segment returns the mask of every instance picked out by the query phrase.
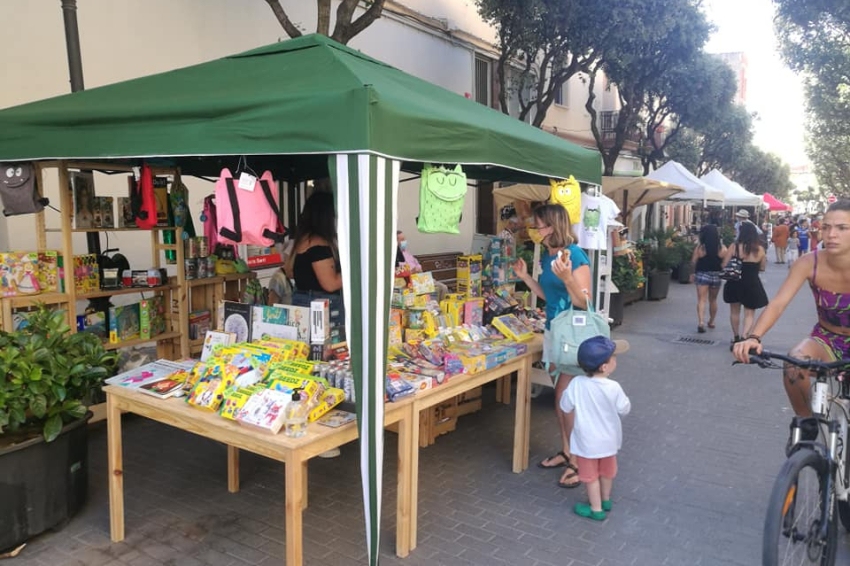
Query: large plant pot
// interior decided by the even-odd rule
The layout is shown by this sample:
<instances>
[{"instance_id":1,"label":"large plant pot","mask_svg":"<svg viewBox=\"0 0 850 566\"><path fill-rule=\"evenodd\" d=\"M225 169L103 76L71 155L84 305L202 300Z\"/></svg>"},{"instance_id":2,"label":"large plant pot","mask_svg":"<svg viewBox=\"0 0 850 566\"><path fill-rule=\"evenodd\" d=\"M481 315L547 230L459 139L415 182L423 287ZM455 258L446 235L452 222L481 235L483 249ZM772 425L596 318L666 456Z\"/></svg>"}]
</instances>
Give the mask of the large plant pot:
<instances>
[{"instance_id":1,"label":"large plant pot","mask_svg":"<svg viewBox=\"0 0 850 566\"><path fill-rule=\"evenodd\" d=\"M624 307L623 294L621 293L610 294L608 310L608 316L611 321L613 326L617 326L623 323Z\"/></svg>"},{"instance_id":2,"label":"large plant pot","mask_svg":"<svg viewBox=\"0 0 850 566\"><path fill-rule=\"evenodd\" d=\"M66 425L54 442L46 443L42 436L8 447L0 447L0 550L14 547L47 530L65 523L81 509L87 499L88 475L88 450L87 421L92 417L90 412L85 418Z\"/></svg>"},{"instance_id":3,"label":"large plant pot","mask_svg":"<svg viewBox=\"0 0 850 566\"><path fill-rule=\"evenodd\" d=\"M659 271L651 272L648 277L648 292L647 296L648 300L658 300L665 299L668 294L671 277L671 270Z\"/></svg>"},{"instance_id":4,"label":"large plant pot","mask_svg":"<svg viewBox=\"0 0 850 566\"><path fill-rule=\"evenodd\" d=\"M681 284L689 284L691 276L694 274L694 266L690 261L686 261L679 264L678 269L678 282Z\"/></svg>"},{"instance_id":5,"label":"large plant pot","mask_svg":"<svg viewBox=\"0 0 850 566\"><path fill-rule=\"evenodd\" d=\"M643 287L637 289L626 291L622 291L618 294L621 296L624 306L628 305L641 300L644 298L645 291Z\"/></svg>"}]
</instances>

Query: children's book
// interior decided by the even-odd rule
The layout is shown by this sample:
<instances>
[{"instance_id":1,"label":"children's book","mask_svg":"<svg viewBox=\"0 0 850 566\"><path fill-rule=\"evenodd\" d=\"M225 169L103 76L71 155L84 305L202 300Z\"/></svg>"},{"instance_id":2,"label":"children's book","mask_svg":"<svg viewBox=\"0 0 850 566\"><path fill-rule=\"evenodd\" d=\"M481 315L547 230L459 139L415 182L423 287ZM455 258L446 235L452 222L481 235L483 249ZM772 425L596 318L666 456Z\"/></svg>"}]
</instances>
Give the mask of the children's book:
<instances>
[{"instance_id":1,"label":"children's book","mask_svg":"<svg viewBox=\"0 0 850 566\"><path fill-rule=\"evenodd\" d=\"M184 381L167 377L166 378L144 384L139 387L137 391L162 399L168 398L178 394L182 394Z\"/></svg>"},{"instance_id":2,"label":"children's book","mask_svg":"<svg viewBox=\"0 0 850 566\"><path fill-rule=\"evenodd\" d=\"M106 385L114 385L136 389L148 383L159 381L170 376L176 372L183 370L190 370L195 366L195 361L191 360L178 362L161 359L124 372L105 380Z\"/></svg>"},{"instance_id":3,"label":"children's book","mask_svg":"<svg viewBox=\"0 0 850 566\"><path fill-rule=\"evenodd\" d=\"M277 434L284 425L285 413L285 407L291 400L291 394L269 389L263 389L253 394L241 409L237 412L236 419L240 423L256 427Z\"/></svg>"},{"instance_id":4,"label":"children's book","mask_svg":"<svg viewBox=\"0 0 850 566\"><path fill-rule=\"evenodd\" d=\"M140 319L140 337L143 339L149 339L165 332L166 328L165 309L163 296L156 295L148 299L144 299L139 303Z\"/></svg>"},{"instance_id":5,"label":"children's book","mask_svg":"<svg viewBox=\"0 0 850 566\"><path fill-rule=\"evenodd\" d=\"M337 428L349 422L356 420L356 415L357 414L341 410L334 409L315 421L319 424L333 428Z\"/></svg>"},{"instance_id":6,"label":"children's book","mask_svg":"<svg viewBox=\"0 0 850 566\"><path fill-rule=\"evenodd\" d=\"M283 308L288 312L286 325L296 328L297 333L296 340L306 343L310 342L310 307L276 304L273 306Z\"/></svg>"},{"instance_id":7,"label":"children's book","mask_svg":"<svg viewBox=\"0 0 850 566\"><path fill-rule=\"evenodd\" d=\"M200 361L206 361L211 355L214 350L217 346L227 346L236 342L236 334L232 332L228 332L209 330L207 330L202 351L200 357Z\"/></svg>"},{"instance_id":8,"label":"children's book","mask_svg":"<svg viewBox=\"0 0 850 566\"><path fill-rule=\"evenodd\" d=\"M139 302L124 306L110 307L109 312L109 343L115 343L136 339L140 337L140 307Z\"/></svg>"},{"instance_id":9,"label":"children's book","mask_svg":"<svg viewBox=\"0 0 850 566\"><path fill-rule=\"evenodd\" d=\"M226 332L233 332L236 336L236 343L251 341L252 317L252 305L248 304L230 301L223 301L223 330Z\"/></svg>"},{"instance_id":10,"label":"children's book","mask_svg":"<svg viewBox=\"0 0 850 566\"><path fill-rule=\"evenodd\" d=\"M95 205L95 199L94 178L92 173L88 172L71 172L69 175L74 207L74 225L77 229L94 227Z\"/></svg>"},{"instance_id":11,"label":"children's book","mask_svg":"<svg viewBox=\"0 0 850 566\"><path fill-rule=\"evenodd\" d=\"M293 340L297 339L298 333L296 328L288 324L288 311L284 308L273 306L263 306L259 305L253 307L253 312L252 339L257 340L270 337L275 338L280 338Z\"/></svg>"}]
</instances>

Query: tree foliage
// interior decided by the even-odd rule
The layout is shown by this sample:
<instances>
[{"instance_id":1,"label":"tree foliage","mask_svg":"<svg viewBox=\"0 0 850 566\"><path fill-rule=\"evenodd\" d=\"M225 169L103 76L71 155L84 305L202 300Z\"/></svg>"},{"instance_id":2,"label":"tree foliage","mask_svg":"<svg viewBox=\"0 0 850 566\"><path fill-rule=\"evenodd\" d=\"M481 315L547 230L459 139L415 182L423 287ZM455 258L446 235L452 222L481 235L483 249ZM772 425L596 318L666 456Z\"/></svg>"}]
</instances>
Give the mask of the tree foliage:
<instances>
[{"instance_id":1,"label":"tree foliage","mask_svg":"<svg viewBox=\"0 0 850 566\"><path fill-rule=\"evenodd\" d=\"M753 134L753 116L742 106L730 104L714 115L712 120L685 129L667 149L667 156L681 163L700 177L712 169L727 171L734 170L741 157L752 146Z\"/></svg>"},{"instance_id":2,"label":"tree foliage","mask_svg":"<svg viewBox=\"0 0 850 566\"><path fill-rule=\"evenodd\" d=\"M820 184L828 188L826 192L848 194L848 169L850 165L850 82L850 3L831 0L774 0L777 12L775 27L784 58L791 68L803 75L806 88L809 119L807 154L814 164L814 170Z\"/></svg>"},{"instance_id":3,"label":"tree foliage","mask_svg":"<svg viewBox=\"0 0 850 566\"><path fill-rule=\"evenodd\" d=\"M355 12L361 0L341 0L337 9L334 30L330 32L331 6L331 0L316 0L317 8L317 33L327 36L345 45L355 36L365 29L381 16L386 0L364 0L363 3L367 5L366 9L359 17L355 18ZM303 33L292 21L286 11L281 5L279 0L266 0L285 32L292 38L300 37Z\"/></svg>"},{"instance_id":4,"label":"tree foliage","mask_svg":"<svg viewBox=\"0 0 850 566\"><path fill-rule=\"evenodd\" d=\"M500 47L500 55L496 63L496 75L498 83L498 99L502 112L509 114L509 101L512 96L519 104L518 118L539 127L566 81L587 68L597 59L603 40L618 29L610 20L612 9L609 3L592 0L475 0L481 17L496 28Z\"/></svg>"},{"instance_id":5,"label":"tree foliage","mask_svg":"<svg viewBox=\"0 0 850 566\"><path fill-rule=\"evenodd\" d=\"M588 83L588 97L585 107L589 114L591 130L602 157L606 176L612 174L617 159L625 144L628 134L647 130L652 139L657 126L648 125L647 120L657 120L660 115L671 112L668 88L676 71L683 72L690 63L695 65L710 32L710 26L699 8L699 2L694 0L625 0L618 3L617 16L623 19L628 31L607 36L605 46L596 64L590 71ZM600 130L596 102L596 80L603 72L609 85L615 87L619 103L616 122L607 139ZM659 153L650 151L651 159L659 159ZM681 111L687 106L679 102Z\"/></svg>"},{"instance_id":6,"label":"tree foliage","mask_svg":"<svg viewBox=\"0 0 850 566\"><path fill-rule=\"evenodd\" d=\"M756 194L762 194L768 192L780 199L784 199L792 193L795 187L790 178L790 167L777 155L763 151L750 143L736 160L731 168L724 170L725 174L740 184L747 190Z\"/></svg>"}]
</instances>

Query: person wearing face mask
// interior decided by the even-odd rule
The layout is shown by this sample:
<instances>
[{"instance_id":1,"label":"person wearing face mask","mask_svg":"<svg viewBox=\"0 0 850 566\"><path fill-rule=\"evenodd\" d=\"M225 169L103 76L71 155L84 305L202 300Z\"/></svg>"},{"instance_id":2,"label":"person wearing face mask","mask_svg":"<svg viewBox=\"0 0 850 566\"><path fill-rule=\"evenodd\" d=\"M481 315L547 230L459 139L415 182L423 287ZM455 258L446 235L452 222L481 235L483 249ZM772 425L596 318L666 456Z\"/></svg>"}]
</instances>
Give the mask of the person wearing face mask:
<instances>
[{"instance_id":1,"label":"person wearing face mask","mask_svg":"<svg viewBox=\"0 0 850 566\"><path fill-rule=\"evenodd\" d=\"M533 293L546 301L546 327L543 357L544 362L548 361L549 324L559 313L570 308L587 309L588 293L591 287L591 274L588 255L577 245L566 209L561 205L547 204L533 210L534 228L529 228L529 237L542 243L545 249L541 255L541 273L537 281L532 278L523 259L517 259L514 266L517 277L524 282ZM560 451L538 463L539 467L547 469L566 467L558 483L559 487L572 488L580 486L576 457L570 453L570 436L573 428L574 414L564 412L559 405L561 397L574 376L565 374L554 375L556 412L561 430L562 446Z\"/></svg>"},{"instance_id":2,"label":"person wearing face mask","mask_svg":"<svg viewBox=\"0 0 850 566\"><path fill-rule=\"evenodd\" d=\"M408 250L408 243L404 234L401 230L397 230L397 242L396 267L398 267L402 264L406 264L408 267L411 273L417 273L422 271L421 265L412 253Z\"/></svg>"}]
</instances>

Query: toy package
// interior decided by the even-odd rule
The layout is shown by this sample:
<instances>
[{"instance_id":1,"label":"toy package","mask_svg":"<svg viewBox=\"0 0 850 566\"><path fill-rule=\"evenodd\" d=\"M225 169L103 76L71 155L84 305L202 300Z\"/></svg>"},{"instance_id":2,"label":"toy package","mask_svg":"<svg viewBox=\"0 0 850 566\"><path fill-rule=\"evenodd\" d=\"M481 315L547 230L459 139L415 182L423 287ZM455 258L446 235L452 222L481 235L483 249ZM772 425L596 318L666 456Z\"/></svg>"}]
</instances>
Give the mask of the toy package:
<instances>
[{"instance_id":1,"label":"toy package","mask_svg":"<svg viewBox=\"0 0 850 566\"><path fill-rule=\"evenodd\" d=\"M140 306L138 302L130 305L114 307L110 307L109 312L109 343L115 343L136 339L140 338Z\"/></svg>"},{"instance_id":2,"label":"toy package","mask_svg":"<svg viewBox=\"0 0 850 566\"><path fill-rule=\"evenodd\" d=\"M268 389L262 389L252 394L248 400L236 414L236 419L239 423L252 426L276 434L280 431L284 424L286 406L291 400L291 394L276 390Z\"/></svg>"},{"instance_id":3,"label":"toy package","mask_svg":"<svg viewBox=\"0 0 850 566\"><path fill-rule=\"evenodd\" d=\"M140 337L143 339L149 339L165 332L166 330L166 323L164 299L162 295L156 295L148 299L144 299L139 303L140 319Z\"/></svg>"}]
</instances>

